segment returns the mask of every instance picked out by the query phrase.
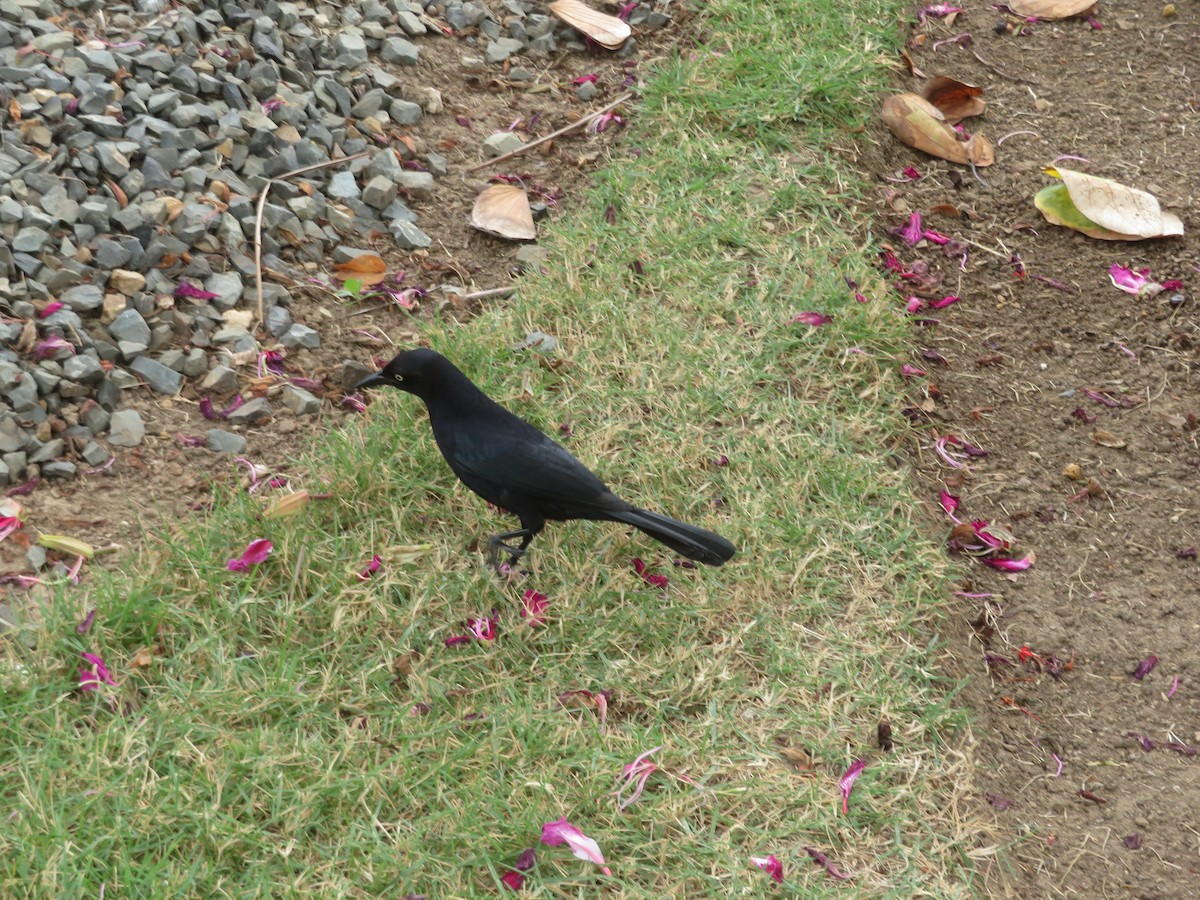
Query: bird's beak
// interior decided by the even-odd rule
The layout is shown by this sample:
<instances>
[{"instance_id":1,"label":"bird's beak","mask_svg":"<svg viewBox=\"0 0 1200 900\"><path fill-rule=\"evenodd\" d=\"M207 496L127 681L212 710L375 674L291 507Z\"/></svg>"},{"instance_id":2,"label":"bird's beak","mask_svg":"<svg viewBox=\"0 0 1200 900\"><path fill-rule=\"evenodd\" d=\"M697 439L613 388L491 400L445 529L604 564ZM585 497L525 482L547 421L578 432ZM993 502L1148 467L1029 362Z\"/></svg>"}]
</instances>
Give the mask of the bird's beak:
<instances>
[{"instance_id":1,"label":"bird's beak","mask_svg":"<svg viewBox=\"0 0 1200 900\"><path fill-rule=\"evenodd\" d=\"M374 373L364 378L354 386L353 391L357 391L365 388L369 388L389 383L382 373Z\"/></svg>"}]
</instances>

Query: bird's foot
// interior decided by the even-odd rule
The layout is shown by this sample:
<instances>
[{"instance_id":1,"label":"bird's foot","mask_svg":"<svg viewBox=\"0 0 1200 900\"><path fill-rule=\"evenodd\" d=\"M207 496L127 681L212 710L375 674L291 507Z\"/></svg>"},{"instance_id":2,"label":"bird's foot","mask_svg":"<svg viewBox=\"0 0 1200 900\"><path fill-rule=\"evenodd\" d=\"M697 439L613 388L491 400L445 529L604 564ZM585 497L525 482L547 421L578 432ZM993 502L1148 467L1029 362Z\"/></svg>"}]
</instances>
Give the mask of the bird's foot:
<instances>
[{"instance_id":1,"label":"bird's foot","mask_svg":"<svg viewBox=\"0 0 1200 900\"><path fill-rule=\"evenodd\" d=\"M514 577L525 576L529 574L528 570L517 570L516 565L525 551L524 547L517 548L503 542L503 536L497 536L489 539L488 544L487 560L490 567L503 577ZM503 562L499 561L501 553L508 554L508 559Z\"/></svg>"}]
</instances>

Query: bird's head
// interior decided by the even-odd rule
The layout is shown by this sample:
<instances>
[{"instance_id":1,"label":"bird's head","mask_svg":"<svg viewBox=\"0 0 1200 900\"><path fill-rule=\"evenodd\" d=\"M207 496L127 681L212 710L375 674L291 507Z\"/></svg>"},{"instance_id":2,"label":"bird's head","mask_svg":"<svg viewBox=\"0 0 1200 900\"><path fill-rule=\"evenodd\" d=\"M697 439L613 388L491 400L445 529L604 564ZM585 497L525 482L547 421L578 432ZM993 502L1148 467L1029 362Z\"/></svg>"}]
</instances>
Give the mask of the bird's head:
<instances>
[{"instance_id":1,"label":"bird's head","mask_svg":"<svg viewBox=\"0 0 1200 900\"><path fill-rule=\"evenodd\" d=\"M401 352L381 370L363 379L354 386L354 390L382 386L390 386L424 397L432 385L433 377L441 365L450 365L442 356L434 351L422 348Z\"/></svg>"}]
</instances>

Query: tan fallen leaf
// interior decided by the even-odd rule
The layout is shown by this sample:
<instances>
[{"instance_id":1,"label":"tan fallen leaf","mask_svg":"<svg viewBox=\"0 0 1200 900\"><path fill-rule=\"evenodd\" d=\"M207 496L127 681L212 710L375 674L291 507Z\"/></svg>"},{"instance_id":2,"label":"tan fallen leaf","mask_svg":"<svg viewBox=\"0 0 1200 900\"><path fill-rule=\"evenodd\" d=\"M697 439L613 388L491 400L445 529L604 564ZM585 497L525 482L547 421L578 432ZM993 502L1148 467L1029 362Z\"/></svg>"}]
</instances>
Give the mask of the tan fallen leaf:
<instances>
[{"instance_id":1,"label":"tan fallen leaf","mask_svg":"<svg viewBox=\"0 0 1200 900\"><path fill-rule=\"evenodd\" d=\"M375 253L363 253L345 262L335 265L336 277L343 280L358 279L363 286L371 286L379 284L386 278L387 267L385 261Z\"/></svg>"},{"instance_id":2,"label":"tan fallen leaf","mask_svg":"<svg viewBox=\"0 0 1200 900\"><path fill-rule=\"evenodd\" d=\"M964 165L988 166L994 162L994 152L990 143L978 133L964 143L936 106L917 94L904 93L890 96L883 103L882 118L889 129L903 143L934 156Z\"/></svg>"},{"instance_id":3,"label":"tan fallen leaf","mask_svg":"<svg viewBox=\"0 0 1200 900\"><path fill-rule=\"evenodd\" d=\"M476 200L471 216L471 225L479 230L510 240L533 240L538 236L526 192L518 186L506 184L492 184L481 191Z\"/></svg>"},{"instance_id":4,"label":"tan fallen leaf","mask_svg":"<svg viewBox=\"0 0 1200 900\"><path fill-rule=\"evenodd\" d=\"M1093 431L1092 437L1093 441L1102 446L1119 449L1126 447L1126 442L1110 432L1100 429Z\"/></svg>"},{"instance_id":5,"label":"tan fallen leaf","mask_svg":"<svg viewBox=\"0 0 1200 900\"><path fill-rule=\"evenodd\" d=\"M1014 12L1023 17L1034 17L1044 20L1054 20L1068 18L1082 14L1093 8L1096 4L1096 0L1011 0L1009 5Z\"/></svg>"},{"instance_id":6,"label":"tan fallen leaf","mask_svg":"<svg viewBox=\"0 0 1200 900\"><path fill-rule=\"evenodd\" d=\"M986 103L982 98L982 88L962 82L947 76L936 76L929 79L922 88L921 95L938 109L949 123L956 124L966 118L982 114L986 108Z\"/></svg>"},{"instance_id":7,"label":"tan fallen leaf","mask_svg":"<svg viewBox=\"0 0 1200 900\"><path fill-rule=\"evenodd\" d=\"M579 0L556 0L548 5L551 13L607 49L617 49L631 36L631 28L626 22L614 16L599 12Z\"/></svg>"}]
</instances>

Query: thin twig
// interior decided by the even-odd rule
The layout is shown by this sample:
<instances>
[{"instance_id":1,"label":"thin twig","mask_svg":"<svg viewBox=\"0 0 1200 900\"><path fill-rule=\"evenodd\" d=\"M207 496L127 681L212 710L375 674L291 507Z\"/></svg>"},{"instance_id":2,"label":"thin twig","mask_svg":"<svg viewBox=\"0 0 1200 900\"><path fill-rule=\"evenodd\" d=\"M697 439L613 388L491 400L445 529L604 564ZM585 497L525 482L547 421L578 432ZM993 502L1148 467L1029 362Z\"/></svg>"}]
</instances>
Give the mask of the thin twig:
<instances>
[{"instance_id":1,"label":"thin twig","mask_svg":"<svg viewBox=\"0 0 1200 900\"><path fill-rule=\"evenodd\" d=\"M572 123L549 134L536 139L512 151L468 167L464 172L471 172L484 167L505 161L583 125L604 114L634 96L632 92L627 92L607 105L586 115Z\"/></svg>"},{"instance_id":2,"label":"thin twig","mask_svg":"<svg viewBox=\"0 0 1200 900\"><path fill-rule=\"evenodd\" d=\"M264 322L263 276L262 260L262 222L265 205L270 189L275 183L284 181L294 176L321 169L354 161L367 155L365 151L358 154L340 159L330 160L295 169L268 180L262 190L256 207L255 228L255 259L257 314L259 323Z\"/></svg>"},{"instance_id":3,"label":"thin twig","mask_svg":"<svg viewBox=\"0 0 1200 900\"><path fill-rule=\"evenodd\" d=\"M462 295L460 299L466 301L482 299L494 297L506 297L516 292L516 287L505 287L482 290Z\"/></svg>"}]
</instances>

